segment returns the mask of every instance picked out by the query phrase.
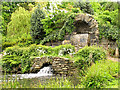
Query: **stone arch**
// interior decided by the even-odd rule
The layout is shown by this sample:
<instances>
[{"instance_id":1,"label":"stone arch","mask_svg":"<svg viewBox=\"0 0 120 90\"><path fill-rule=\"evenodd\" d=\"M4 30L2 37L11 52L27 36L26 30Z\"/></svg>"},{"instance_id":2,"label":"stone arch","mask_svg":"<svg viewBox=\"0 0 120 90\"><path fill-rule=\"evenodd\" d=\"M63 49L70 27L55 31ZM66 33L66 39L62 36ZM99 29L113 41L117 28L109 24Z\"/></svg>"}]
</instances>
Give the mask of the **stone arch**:
<instances>
[{"instance_id":1,"label":"stone arch","mask_svg":"<svg viewBox=\"0 0 120 90\"><path fill-rule=\"evenodd\" d=\"M31 72L37 72L43 67L45 63L51 64L52 66L53 71L56 76L57 74L60 75L67 75L65 76L69 75L73 75L71 74L75 71L75 67L73 66L73 62L67 58L57 57L47 56L45 57L37 57L33 59L33 63L32 67L33 71L32 69Z\"/></svg>"},{"instance_id":2,"label":"stone arch","mask_svg":"<svg viewBox=\"0 0 120 90\"><path fill-rule=\"evenodd\" d=\"M89 14L78 14L75 18L75 26L78 27L76 30L73 31L76 32L80 34L89 34L90 44L90 45L94 45L98 44L99 40L99 35L98 24L96 20ZM81 27L80 26L80 30L79 27L80 25ZM82 28L83 26L83 29L81 29Z\"/></svg>"}]
</instances>

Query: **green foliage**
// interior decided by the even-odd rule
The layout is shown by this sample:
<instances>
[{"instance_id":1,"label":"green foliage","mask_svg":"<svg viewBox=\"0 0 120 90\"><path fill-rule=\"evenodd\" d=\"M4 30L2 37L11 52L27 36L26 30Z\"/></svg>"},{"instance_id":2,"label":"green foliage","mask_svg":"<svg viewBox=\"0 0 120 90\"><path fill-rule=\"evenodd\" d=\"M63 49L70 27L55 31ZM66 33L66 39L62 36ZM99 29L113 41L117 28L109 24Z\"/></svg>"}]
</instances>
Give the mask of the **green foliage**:
<instances>
[{"instance_id":1,"label":"green foliage","mask_svg":"<svg viewBox=\"0 0 120 90\"><path fill-rule=\"evenodd\" d=\"M22 7L26 9L27 10L29 10L29 5L30 3L34 5L36 3L34 2L7 2L3 1L1 5L2 5L2 19L3 17L1 24L2 22L2 27L3 31L2 34L5 35L7 34L7 25L11 20L11 15L14 11L20 7Z\"/></svg>"},{"instance_id":2,"label":"green foliage","mask_svg":"<svg viewBox=\"0 0 120 90\"><path fill-rule=\"evenodd\" d=\"M71 14L67 16L65 20L63 19L65 18L64 16L62 20L62 18L59 18L58 21L56 17L57 22L55 21L53 22L57 24L50 25L53 26L52 28L46 26L48 25L44 25L48 28L50 29L46 29L46 33L48 33L48 34L41 42L41 44L45 44L43 43L51 41L63 40L65 35L68 34L70 34L75 28L73 22L74 24L74 19L76 15L76 13L71 13ZM63 11L63 17L65 13ZM57 25L58 27L58 28L55 26L53 25ZM61 20L63 21L65 22L61 22ZM54 26L55 28L53 30L53 28ZM56 16L58 17L60 16ZM47 21L46 19L45 21Z\"/></svg>"},{"instance_id":3,"label":"green foliage","mask_svg":"<svg viewBox=\"0 0 120 90\"><path fill-rule=\"evenodd\" d=\"M2 62L2 66L4 71L9 72L13 70L13 68L17 67L21 62L20 59L21 58L16 55L5 55L7 56L3 56Z\"/></svg>"},{"instance_id":4,"label":"green foliage","mask_svg":"<svg viewBox=\"0 0 120 90\"><path fill-rule=\"evenodd\" d=\"M100 2L100 6L101 5L103 10L106 10L113 11L117 9L118 9L118 3L116 2Z\"/></svg>"},{"instance_id":5,"label":"green foliage","mask_svg":"<svg viewBox=\"0 0 120 90\"><path fill-rule=\"evenodd\" d=\"M7 24L10 22L11 14L18 8L17 3L13 2L2 2L2 19L3 17L1 24L2 22L2 27L3 31L2 34L5 35L7 34Z\"/></svg>"},{"instance_id":6,"label":"green foliage","mask_svg":"<svg viewBox=\"0 0 120 90\"><path fill-rule=\"evenodd\" d=\"M82 12L83 10L83 13L94 14L94 12L92 8L90 3L89 2L85 2L77 1L79 2L75 2L74 5L75 8L79 8Z\"/></svg>"},{"instance_id":7,"label":"green foliage","mask_svg":"<svg viewBox=\"0 0 120 90\"><path fill-rule=\"evenodd\" d=\"M112 76L117 75L118 75L118 63L116 62L111 61L107 60L105 61L100 61L95 63L97 64L92 65L88 70L84 80L83 83L84 81L85 88L98 88L107 87L105 86L109 85L110 81L111 83L115 78Z\"/></svg>"},{"instance_id":8,"label":"green foliage","mask_svg":"<svg viewBox=\"0 0 120 90\"><path fill-rule=\"evenodd\" d=\"M12 38L6 38L6 36L3 36L2 39L2 50L5 50L5 48L10 47L16 45L20 46L21 47L25 47L30 45L34 42L32 42L32 39L29 33L29 36L28 34L24 34L20 37L15 36Z\"/></svg>"},{"instance_id":9,"label":"green foliage","mask_svg":"<svg viewBox=\"0 0 120 90\"><path fill-rule=\"evenodd\" d=\"M118 7L117 9L118 5L116 2L100 2L102 3L95 2L91 2L92 8L93 8L95 13L94 16L98 23L100 35L99 36L100 38L98 39L102 39L104 37L110 40L112 40L117 41L119 37L118 36L118 30L119 32L118 23Z\"/></svg>"},{"instance_id":10,"label":"green foliage","mask_svg":"<svg viewBox=\"0 0 120 90\"><path fill-rule=\"evenodd\" d=\"M108 51L109 55L113 57L115 56L115 48L113 49L114 48L109 48Z\"/></svg>"},{"instance_id":11,"label":"green foliage","mask_svg":"<svg viewBox=\"0 0 120 90\"><path fill-rule=\"evenodd\" d=\"M7 36L10 37L14 37L15 36L20 37L24 34L27 33L25 34L29 34L30 28L31 24L30 26L30 21L31 13L23 8L22 7L18 7L20 8L13 13L12 12L11 21L8 25L7 28Z\"/></svg>"},{"instance_id":12,"label":"green foliage","mask_svg":"<svg viewBox=\"0 0 120 90\"><path fill-rule=\"evenodd\" d=\"M68 55L72 53L74 53L75 48L73 47L75 46L69 45L63 45L57 46L53 48L49 46L37 45L33 44L28 47L23 47L23 48L18 46L10 47L6 48L3 54L4 55L3 60L3 65L4 69L7 69L7 71L11 71L14 66L18 66L18 64L20 65L21 63L21 67L22 73L29 72L31 66L31 62L32 62L30 58L30 57L34 56L38 57L36 56L41 56L39 57L46 55L61 56L61 55L63 56ZM6 67L9 66L10 63L11 65L10 67ZM16 59L17 57L18 59L18 60Z\"/></svg>"},{"instance_id":13,"label":"green foliage","mask_svg":"<svg viewBox=\"0 0 120 90\"><path fill-rule=\"evenodd\" d=\"M80 85L81 84L75 85L71 82L72 81L65 77L59 77L61 78L57 77L54 78L52 77L42 82L37 78L31 79L27 79L17 80L17 79L16 77L14 81L14 77L13 79L11 75L10 80L9 79L7 83L6 80L7 78L6 77L4 78L2 83L1 84L2 87L0 88L31 88L29 87L34 88L46 88L44 89L51 88L80 88L84 87Z\"/></svg>"},{"instance_id":14,"label":"green foliage","mask_svg":"<svg viewBox=\"0 0 120 90\"><path fill-rule=\"evenodd\" d=\"M58 56L63 56L69 54L73 54L75 51L75 47L70 44L65 44L67 45L60 45L53 48L55 49L53 49L55 54L60 55Z\"/></svg>"},{"instance_id":15,"label":"green foliage","mask_svg":"<svg viewBox=\"0 0 120 90\"><path fill-rule=\"evenodd\" d=\"M105 51L101 48L95 46L91 46L89 47L87 46L81 49L75 54L73 60L74 58L75 64L75 65L78 69L80 73L80 75L85 75L85 70L94 62L95 63L97 61L101 60L105 60L106 59L106 55Z\"/></svg>"},{"instance_id":16,"label":"green foliage","mask_svg":"<svg viewBox=\"0 0 120 90\"><path fill-rule=\"evenodd\" d=\"M15 42L6 42L2 43L2 47L3 51L6 47L10 47L16 44Z\"/></svg>"},{"instance_id":17,"label":"green foliage","mask_svg":"<svg viewBox=\"0 0 120 90\"><path fill-rule=\"evenodd\" d=\"M89 47L87 46L83 48L78 51L75 55L76 56L80 56L86 59L86 60L90 58L91 58L93 62L100 60L105 60L106 59L106 55L105 50L100 47L92 46Z\"/></svg>"},{"instance_id":18,"label":"green foliage","mask_svg":"<svg viewBox=\"0 0 120 90\"><path fill-rule=\"evenodd\" d=\"M43 12L40 8L40 6L39 4L33 13L32 12L31 23L31 35L34 43L36 41L38 44L39 42L39 40L43 39L43 38L45 34L43 27L43 23L42 25L41 20L45 18L45 16Z\"/></svg>"},{"instance_id":19,"label":"green foliage","mask_svg":"<svg viewBox=\"0 0 120 90\"><path fill-rule=\"evenodd\" d=\"M58 31L61 27L62 28L63 25L66 20L66 18L68 14L67 12L67 14L63 11L57 10L59 11L54 12L53 14L48 16L44 19L42 21L44 30L46 33L47 36L49 34L54 30Z\"/></svg>"},{"instance_id":20,"label":"green foliage","mask_svg":"<svg viewBox=\"0 0 120 90\"><path fill-rule=\"evenodd\" d=\"M0 34L5 35L5 23L4 19L0 14Z\"/></svg>"}]
</instances>

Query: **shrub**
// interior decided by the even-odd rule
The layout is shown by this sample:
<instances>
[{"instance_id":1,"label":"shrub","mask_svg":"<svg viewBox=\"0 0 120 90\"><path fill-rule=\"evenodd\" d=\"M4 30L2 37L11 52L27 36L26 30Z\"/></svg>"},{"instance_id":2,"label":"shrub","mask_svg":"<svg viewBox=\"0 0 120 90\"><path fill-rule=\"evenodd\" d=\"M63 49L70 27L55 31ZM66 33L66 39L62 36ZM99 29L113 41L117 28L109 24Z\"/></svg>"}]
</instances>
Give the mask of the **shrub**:
<instances>
[{"instance_id":1,"label":"shrub","mask_svg":"<svg viewBox=\"0 0 120 90\"><path fill-rule=\"evenodd\" d=\"M70 44L65 44L67 45L61 45L54 47L54 53L60 56L68 55L69 53L69 55L74 53L75 51L75 47Z\"/></svg>"},{"instance_id":2,"label":"shrub","mask_svg":"<svg viewBox=\"0 0 120 90\"><path fill-rule=\"evenodd\" d=\"M91 58L93 62L100 60L105 60L106 58L106 52L103 48L94 46L90 46L90 47L87 46L83 48L78 51L75 55L76 56L80 57L78 56L80 56L86 59L86 60L90 58Z\"/></svg>"},{"instance_id":3,"label":"shrub","mask_svg":"<svg viewBox=\"0 0 120 90\"><path fill-rule=\"evenodd\" d=\"M5 55L7 56L3 56L2 63L3 70L7 71L8 72L12 71L13 69L14 68L15 68L21 63L20 58L19 56L15 55Z\"/></svg>"},{"instance_id":4,"label":"shrub","mask_svg":"<svg viewBox=\"0 0 120 90\"><path fill-rule=\"evenodd\" d=\"M91 46L89 47L87 46L81 49L75 54L73 60L74 58L75 64L74 62L75 65L78 69L80 73L80 75L85 75L86 74L85 71L92 63L97 61L100 60L105 60L106 59L106 55L105 51L101 48L95 46Z\"/></svg>"},{"instance_id":5,"label":"shrub","mask_svg":"<svg viewBox=\"0 0 120 90\"><path fill-rule=\"evenodd\" d=\"M23 36L24 33L25 35L25 32L28 36L30 29L30 22L31 12L28 11L21 7L19 7L14 13L13 12L11 16L11 20L8 24L7 29L7 34L8 38L19 37Z\"/></svg>"},{"instance_id":6,"label":"shrub","mask_svg":"<svg viewBox=\"0 0 120 90\"><path fill-rule=\"evenodd\" d=\"M91 87L92 88L99 88L104 87L110 83L108 82L112 82L113 79L114 81L114 77L112 76L118 75L118 64L119 63L108 60L105 60L107 61L99 61L95 63L97 64L92 65L88 70L83 82L84 82L85 88Z\"/></svg>"},{"instance_id":7,"label":"shrub","mask_svg":"<svg viewBox=\"0 0 120 90\"><path fill-rule=\"evenodd\" d=\"M21 69L23 73L28 72L29 72L31 65L32 61L31 61L30 57L34 56L38 57L36 56L51 55L56 55L58 56L60 52L60 50L63 50L64 51L62 55L66 55L74 52L74 46L70 45L64 45L56 46L55 48L49 47L51 46L37 45L33 44L28 47L24 47L24 48L18 46L10 47L6 48L6 49L3 53L4 57L3 58L3 66L6 70L7 68L7 71L11 71L12 69L12 67L16 66L16 67L21 64ZM10 67L6 67L8 66L10 65ZM18 60L15 59L18 58ZM14 62L14 66L13 64Z\"/></svg>"},{"instance_id":8,"label":"shrub","mask_svg":"<svg viewBox=\"0 0 120 90\"><path fill-rule=\"evenodd\" d=\"M3 51L6 47L10 47L16 44L16 42L6 42L2 43L2 47Z\"/></svg>"}]
</instances>

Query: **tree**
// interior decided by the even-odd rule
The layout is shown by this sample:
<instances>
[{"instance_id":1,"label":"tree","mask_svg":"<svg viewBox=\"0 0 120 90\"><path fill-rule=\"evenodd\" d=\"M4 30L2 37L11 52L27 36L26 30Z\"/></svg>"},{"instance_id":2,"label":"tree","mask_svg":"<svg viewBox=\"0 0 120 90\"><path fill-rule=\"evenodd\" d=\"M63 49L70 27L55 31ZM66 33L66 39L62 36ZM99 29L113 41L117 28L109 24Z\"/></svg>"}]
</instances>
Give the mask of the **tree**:
<instances>
[{"instance_id":1,"label":"tree","mask_svg":"<svg viewBox=\"0 0 120 90\"><path fill-rule=\"evenodd\" d=\"M18 6L16 2L2 2L2 21L1 26L2 24L1 28L2 26L2 34L5 35L7 34L7 25L10 21L11 14L18 8Z\"/></svg>"},{"instance_id":2,"label":"tree","mask_svg":"<svg viewBox=\"0 0 120 90\"><path fill-rule=\"evenodd\" d=\"M42 40L45 35L45 33L43 27L43 23L42 25L41 20L45 18L45 14L43 12L40 8L40 7L39 3L36 9L35 9L32 15L31 20L31 32L30 33L32 37L33 41L34 42L39 43L39 40Z\"/></svg>"},{"instance_id":3,"label":"tree","mask_svg":"<svg viewBox=\"0 0 120 90\"><path fill-rule=\"evenodd\" d=\"M30 25L31 27L30 23L31 13L23 8L21 7L19 7L14 13L13 12L11 16L11 20L8 24L7 29L7 36L12 38L16 36L16 37L20 37L24 35L25 34L29 34L30 30Z\"/></svg>"},{"instance_id":4,"label":"tree","mask_svg":"<svg viewBox=\"0 0 120 90\"><path fill-rule=\"evenodd\" d=\"M2 20L3 20L1 24L0 23L0 27L1 25L0 30L2 26L2 34L5 35L7 34L7 25L11 20L11 14L20 7L22 7L26 9L27 10L29 10L29 4L35 5L35 2L7 2L3 1L2 4ZM4 21L4 22L3 23L3 21Z\"/></svg>"}]
</instances>

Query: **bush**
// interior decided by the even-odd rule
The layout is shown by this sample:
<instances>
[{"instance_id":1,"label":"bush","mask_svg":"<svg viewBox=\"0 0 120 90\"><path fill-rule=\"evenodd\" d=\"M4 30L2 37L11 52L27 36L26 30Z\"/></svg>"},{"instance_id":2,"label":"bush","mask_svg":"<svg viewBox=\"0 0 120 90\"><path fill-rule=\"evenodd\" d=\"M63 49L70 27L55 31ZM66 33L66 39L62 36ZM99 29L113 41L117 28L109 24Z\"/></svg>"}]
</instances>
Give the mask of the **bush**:
<instances>
[{"instance_id":1,"label":"bush","mask_svg":"<svg viewBox=\"0 0 120 90\"><path fill-rule=\"evenodd\" d=\"M65 44L67 45L61 45L54 47L54 53L60 56L68 55L69 54L73 54L75 51L75 47L70 44Z\"/></svg>"},{"instance_id":2,"label":"bush","mask_svg":"<svg viewBox=\"0 0 120 90\"><path fill-rule=\"evenodd\" d=\"M106 52L103 48L94 46L90 46L90 47L87 46L83 48L78 51L75 55L76 56L80 57L78 56L85 58L87 60L91 58L93 62L100 60L105 60L106 58Z\"/></svg>"},{"instance_id":3,"label":"bush","mask_svg":"<svg viewBox=\"0 0 120 90\"><path fill-rule=\"evenodd\" d=\"M5 55L7 56L3 56L2 63L3 70L7 71L8 72L12 71L14 67L15 69L21 62L20 57L16 55Z\"/></svg>"},{"instance_id":4,"label":"bush","mask_svg":"<svg viewBox=\"0 0 120 90\"><path fill-rule=\"evenodd\" d=\"M2 43L2 49L3 51L6 47L10 47L16 44L16 42L6 42Z\"/></svg>"},{"instance_id":5,"label":"bush","mask_svg":"<svg viewBox=\"0 0 120 90\"><path fill-rule=\"evenodd\" d=\"M62 55L66 55L74 52L74 46L70 45L64 45L56 46L55 48L49 47L51 46L37 45L33 44L28 47L24 47L24 48L18 46L10 47L6 48L6 49L3 53L4 57L3 58L3 66L6 70L7 68L7 71L11 71L14 66L17 66L21 64L21 69L23 73L25 72L29 72L31 66L31 62L32 62L30 58L30 57L34 56L38 57L36 56L40 56L40 57L44 55L55 55L59 56L59 54L61 51L62 49L63 51ZM6 67L8 66L10 65L10 67ZM18 58L18 60L15 59ZM20 63L17 63L18 62ZM14 62L14 65L13 64Z\"/></svg>"},{"instance_id":6,"label":"bush","mask_svg":"<svg viewBox=\"0 0 120 90\"><path fill-rule=\"evenodd\" d=\"M107 85L115 79L113 76L118 75L118 64L119 63L115 62L109 60L105 60L107 61L99 61L95 63L97 64L92 65L88 70L83 82L84 82L85 88L90 88L88 87L93 88L98 88L105 87Z\"/></svg>"},{"instance_id":7,"label":"bush","mask_svg":"<svg viewBox=\"0 0 120 90\"><path fill-rule=\"evenodd\" d=\"M74 58L75 64L74 62L75 65L78 69L80 71L80 75L85 75L85 71L91 64L92 66L93 61L95 64L96 61L101 60L105 60L106 58L106 54L104 50L102 48L94 46L90 46L90 47L87 46L81 49L75 54L73 60Z\"/></svg>"},{"instance_id":8,"label":"bush","mask_svg":"<svg viewBox=\"0 0 120 90\"><path fill-rule=\"evenodd\" d=\"M31 33L30 31L33 41L33 42L40 43L39 40L40 42L41 38L42 40L45 35L45 33L43 27L43 23L42 25L41 20L45 18L45 16L44 12L40 9L40 5L38 4L37 8L35 10L33 14L32 12L31 23Z\"/></svg>"}]
</instances>

